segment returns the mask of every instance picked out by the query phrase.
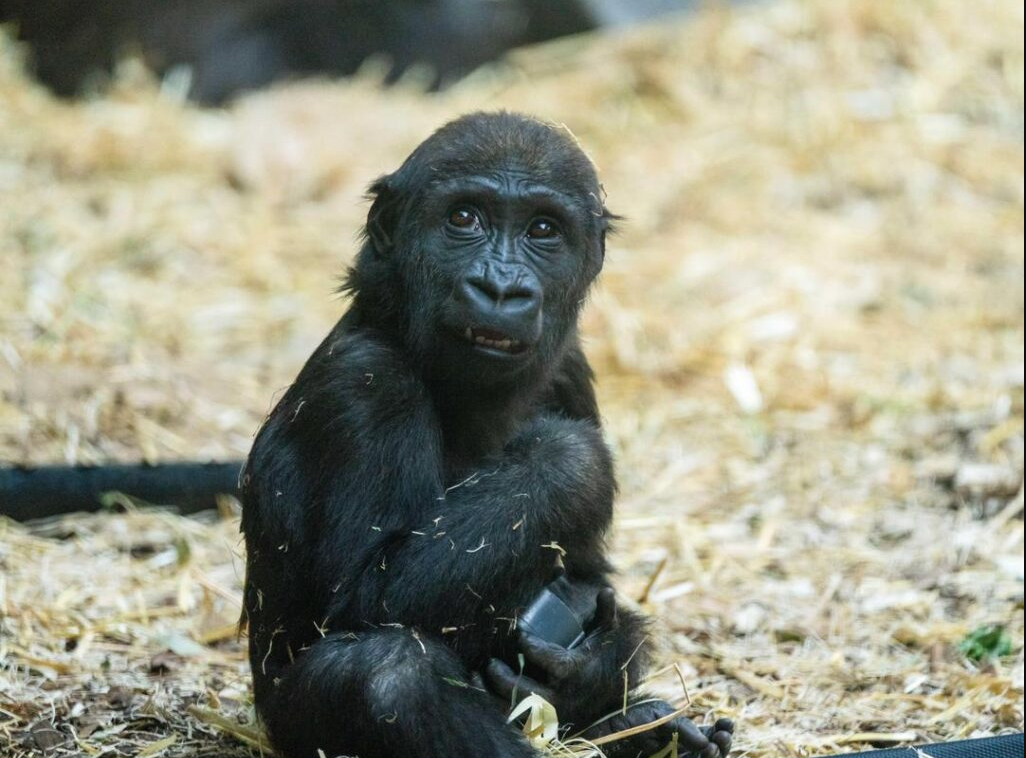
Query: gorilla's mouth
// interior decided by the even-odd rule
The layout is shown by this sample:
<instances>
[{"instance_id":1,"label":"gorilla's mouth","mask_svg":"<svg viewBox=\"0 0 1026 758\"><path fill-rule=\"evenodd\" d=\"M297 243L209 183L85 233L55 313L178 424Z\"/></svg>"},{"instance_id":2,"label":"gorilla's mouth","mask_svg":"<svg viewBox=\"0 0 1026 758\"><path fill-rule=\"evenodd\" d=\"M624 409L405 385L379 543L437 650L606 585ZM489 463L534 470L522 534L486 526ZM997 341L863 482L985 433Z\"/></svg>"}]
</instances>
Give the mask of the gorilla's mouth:
<instances>
[{"instance_id":1,"label":"gorilla's mouth","mask_svg":"<svg viewBox=\"0 0 1026 758\"><path fill-rule=\"evenodd\" d=\"M478 347L501 352L511 355L522 354L527 348L524 343L497 330L478 327L467 327L462 335L464 340Z\"/></svg>"}]
</instances>

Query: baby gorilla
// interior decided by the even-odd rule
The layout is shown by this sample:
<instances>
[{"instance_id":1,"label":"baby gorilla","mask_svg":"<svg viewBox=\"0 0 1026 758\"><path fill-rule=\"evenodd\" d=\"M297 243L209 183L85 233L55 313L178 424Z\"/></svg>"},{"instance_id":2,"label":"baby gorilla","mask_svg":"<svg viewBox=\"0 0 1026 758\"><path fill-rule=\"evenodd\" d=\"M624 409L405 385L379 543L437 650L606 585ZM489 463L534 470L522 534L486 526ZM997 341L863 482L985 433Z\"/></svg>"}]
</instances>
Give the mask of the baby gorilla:
<instances>
[{"instance_id":1,"label":"baby gorilla","mask_svg":"<svg viewBox=\"0 0 1026 758\"><path fill-rule=\"evenodd\" d=\"M615 485L610 455L602 437L590 369L580 349L576 320L589 287L601 268L609 221L594 168L567 132L521 115L473 114L446 125L418 147L398 170L374 183L364 242L344 288L352 295L351 307L311 357L259 432L242 477L247 563L245 604L256 704L273 743L287 758L412 756L426 758L526 758L539 755L505 717L514 693L537 692L553 703L568 732L594 738L672 713L670 705L635 694L624 711L624 690L643 679L647 656L643 618L615 604L603 539L611 519ZM715 758L728 754L734 726L725 719L704 730L678 717L639 737L606 745L609 756L647 755L677 737L681 755ZM584 622L580 641L568 648L517 628L517 618L550 582L559 556L565 571L552 587Z\"/></svg>"}]
</instances>

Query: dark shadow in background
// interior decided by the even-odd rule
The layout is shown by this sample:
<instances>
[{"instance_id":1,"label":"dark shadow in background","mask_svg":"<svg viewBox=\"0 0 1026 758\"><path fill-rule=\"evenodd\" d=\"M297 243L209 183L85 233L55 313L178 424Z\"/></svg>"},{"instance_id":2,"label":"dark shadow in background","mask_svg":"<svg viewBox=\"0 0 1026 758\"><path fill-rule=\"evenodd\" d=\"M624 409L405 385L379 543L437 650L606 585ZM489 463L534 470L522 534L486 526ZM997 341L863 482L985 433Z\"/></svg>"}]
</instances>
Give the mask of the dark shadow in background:
<instances>
[{"instance_id":1,"label":"dark shadow in background","mask_svg":"<svg viewBox=\"0 0 1026 758\"><path fill-rule=\"evenodd\" d=\"M388 61L390 82L415 63L430 67L432 88L442 87L513 48L603 27L630 23L662 13L692 9L697 0L0 0L0 22L10 23L16 36L28 44L30 70L57 95L70 97L98 87L110 75L117 60L126 53L138 53L159 76L180 67L190 73L189 98L201 103L218 106L241 92L258 89L278 80L316 75L343 76L354 73L367 58L378 55Z\"/></svg>"}]
</instances>

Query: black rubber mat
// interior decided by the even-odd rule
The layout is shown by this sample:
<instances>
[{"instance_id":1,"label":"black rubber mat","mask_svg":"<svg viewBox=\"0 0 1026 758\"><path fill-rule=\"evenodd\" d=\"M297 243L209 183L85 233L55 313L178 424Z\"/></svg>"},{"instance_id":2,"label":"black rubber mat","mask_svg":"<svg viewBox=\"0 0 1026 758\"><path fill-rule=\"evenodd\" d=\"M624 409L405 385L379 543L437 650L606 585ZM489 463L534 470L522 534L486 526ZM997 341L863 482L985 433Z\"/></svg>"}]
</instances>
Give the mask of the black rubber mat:
<instances>
[{"instance_id":1,"label":"black rubber mat","mask_svg":"<svg viewBox=\"0 0 1026 758\"><path fill-rule=\"evenodd\" d=\"M848 754L848 758L1023 758L1024 738L1022 733L994 737L889 749Z\"/></svg>"}]
</instances>

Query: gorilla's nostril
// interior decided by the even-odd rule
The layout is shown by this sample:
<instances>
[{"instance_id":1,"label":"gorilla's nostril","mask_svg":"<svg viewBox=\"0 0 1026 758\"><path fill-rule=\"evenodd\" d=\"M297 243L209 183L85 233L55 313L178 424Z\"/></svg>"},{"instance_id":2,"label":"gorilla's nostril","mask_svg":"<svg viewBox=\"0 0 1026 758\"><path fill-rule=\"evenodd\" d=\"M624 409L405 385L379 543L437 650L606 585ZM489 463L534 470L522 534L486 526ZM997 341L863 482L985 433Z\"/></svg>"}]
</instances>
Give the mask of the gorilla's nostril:
<instances>
[{"instance_id":1,"label":"gorilla's nostril","mask_svg":"<svg viewBox=\"0 0 1026 758\"><path fill-rule=\"evenodd\" d=\"M517 305L526 305L539 299L537 290L518 281L503 282L484 277L472 277L467 280L473 300L481 300L481 294L489 301L499 306L515 301Z\"/></svg>"},{"instance_id":2,"label":"gorilla's nostril","mask_svg":"<svg viewBox=\"0 0 1026 758\"><path fill-rule=\"evenodd\" d=\"M519 283L515 283L507 289L502 298L506 300L521 299L532 299L536 298L537 294L533 289Z\"/></svg>"},{"instance_id":3,"label":"gorilla's nostril","mask_svg":"<svg viewBox=\"0 0 1026 758\"><path fill-rule=\"evenodd\" d=\"M475 277L468 280L468 284L477 291L484 294L486 297L494 301L499 302L504 299L502 289L494 282L488 279L479 277Z\"/></svg>"}]
</instances>

